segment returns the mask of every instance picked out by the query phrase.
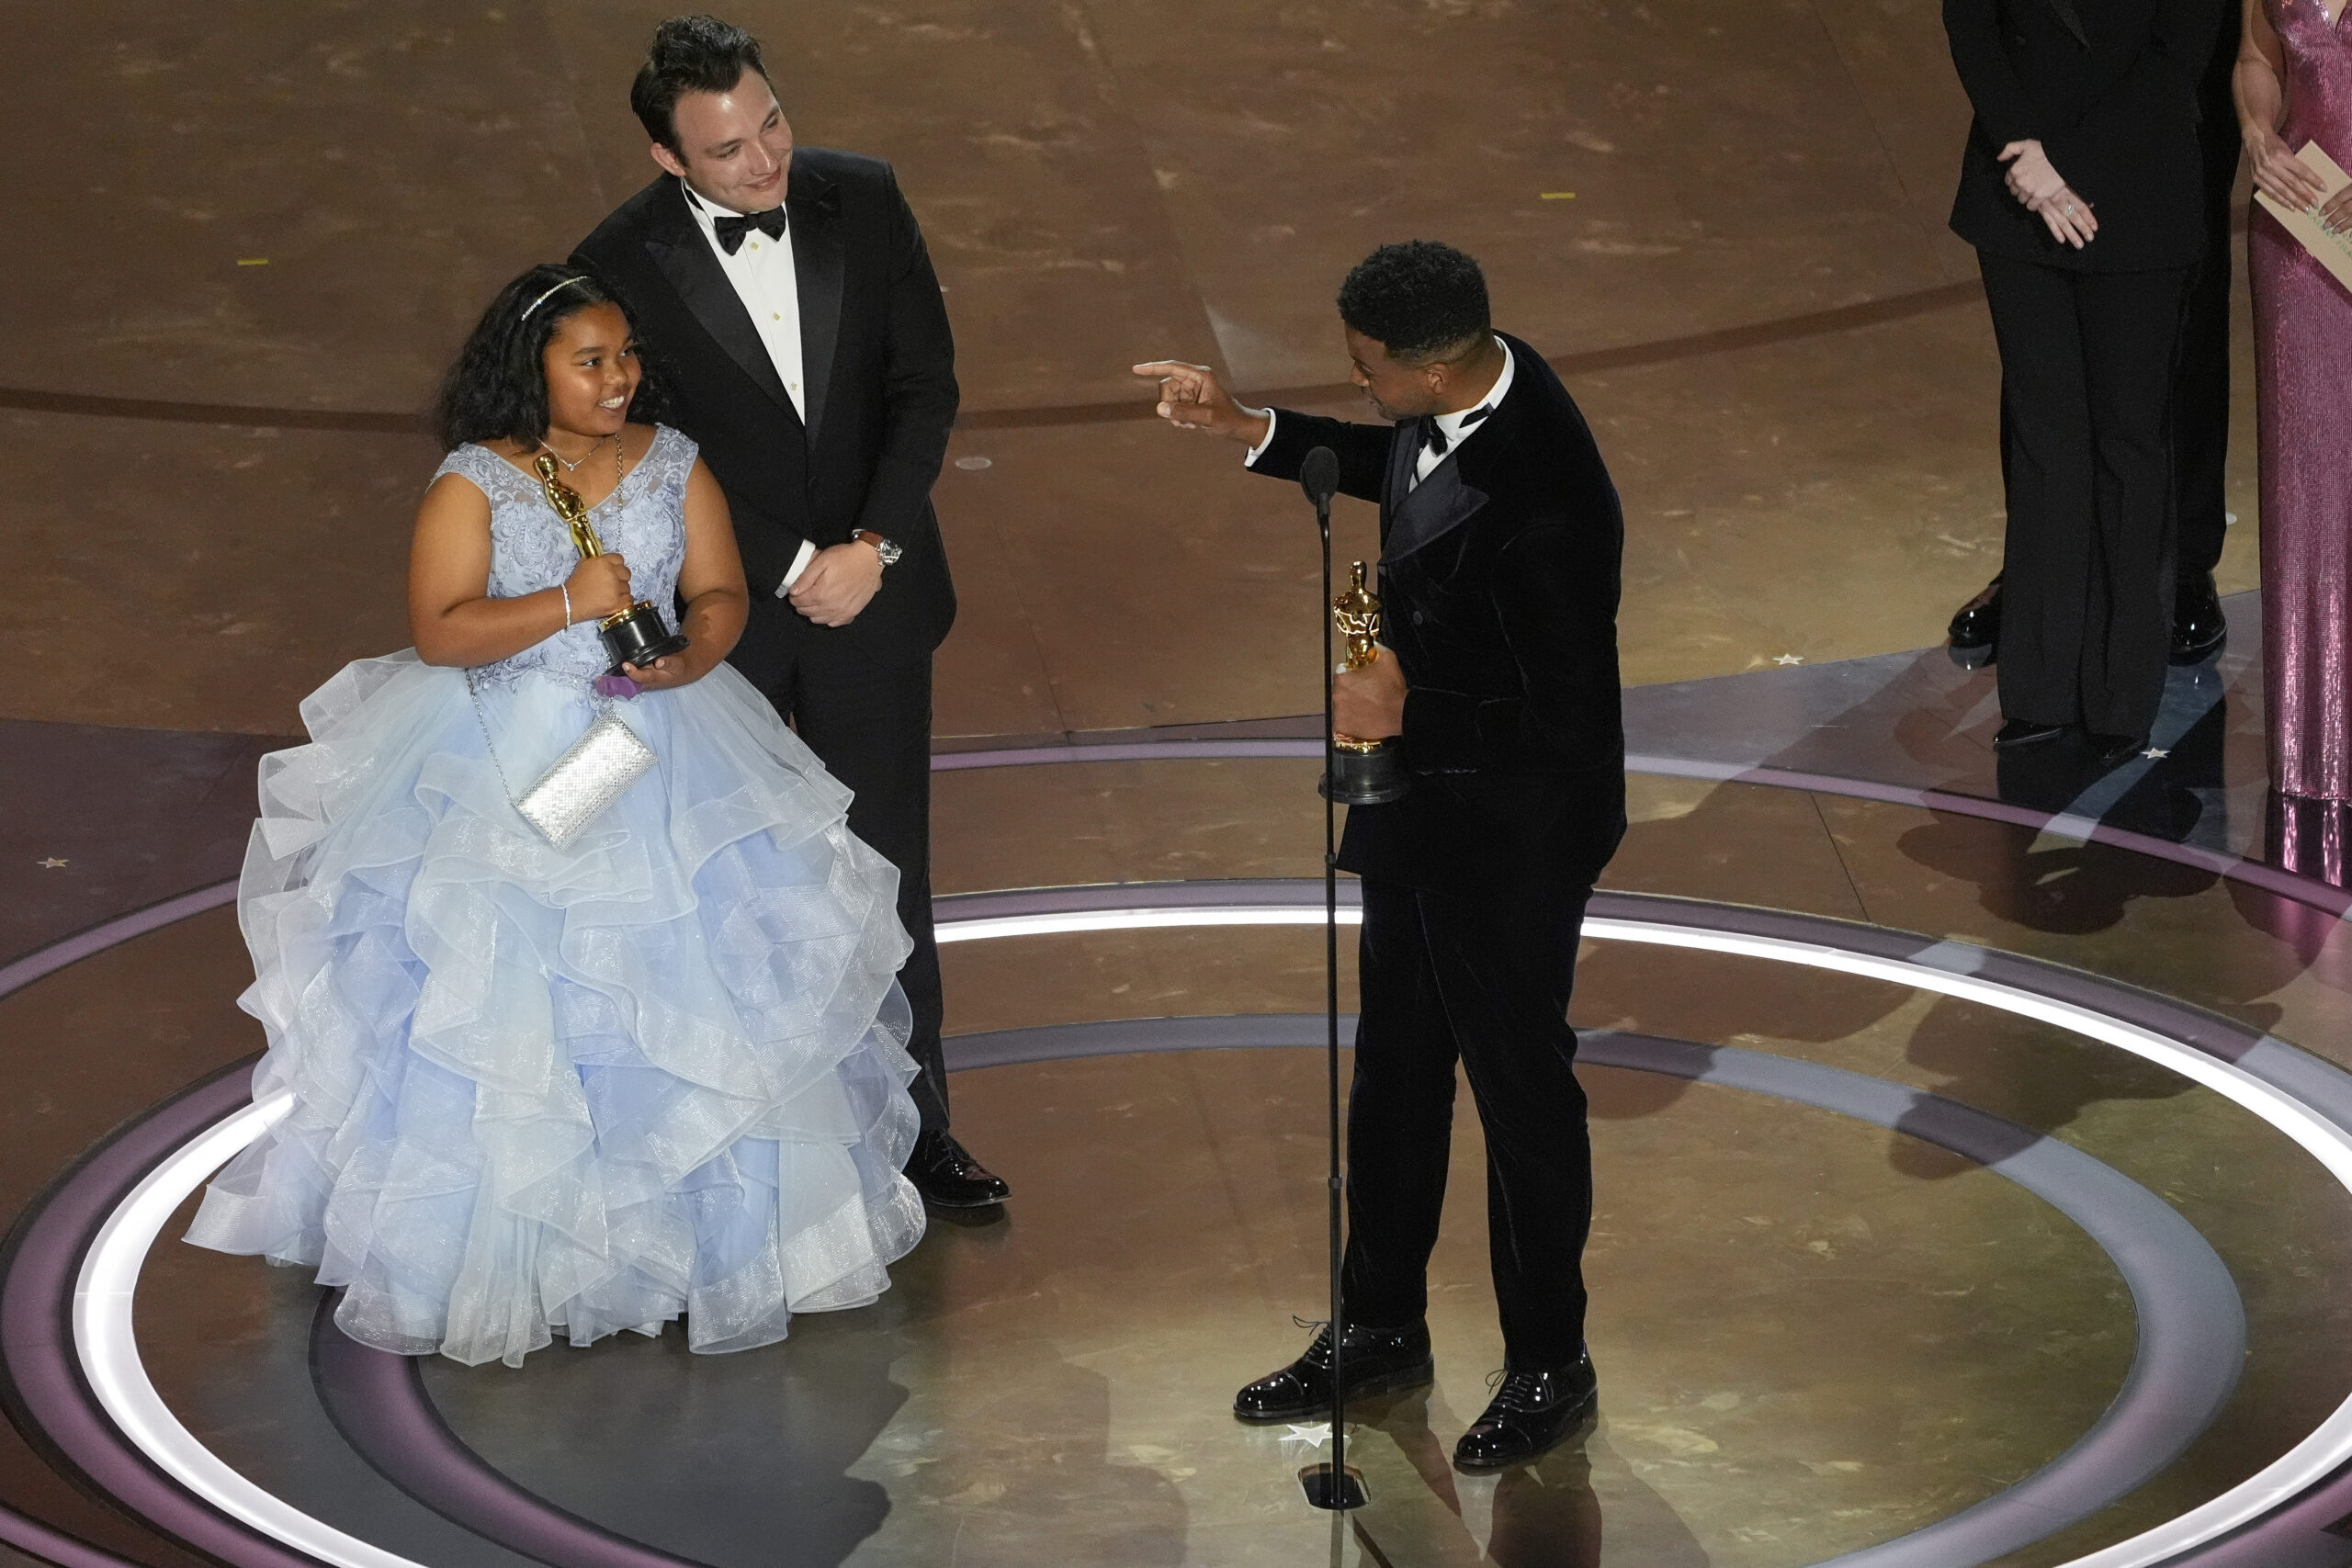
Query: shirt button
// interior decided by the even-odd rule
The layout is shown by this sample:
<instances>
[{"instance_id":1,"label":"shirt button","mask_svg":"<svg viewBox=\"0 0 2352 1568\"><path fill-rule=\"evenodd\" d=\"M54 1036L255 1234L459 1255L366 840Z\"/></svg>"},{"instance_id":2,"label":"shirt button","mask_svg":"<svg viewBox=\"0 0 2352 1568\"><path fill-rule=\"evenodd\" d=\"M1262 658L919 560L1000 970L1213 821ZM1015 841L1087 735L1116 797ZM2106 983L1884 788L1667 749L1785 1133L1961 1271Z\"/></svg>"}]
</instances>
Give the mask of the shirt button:
<instances>
[{"instance_id":1,"label":"shirt button","mask_svg":"<svg viewBox=\"0 0 2352 1568\"><path fill-rule=\"evenodd\" d=\"M1423 612L1417 609L1411 613L1411 623L1416 626L1422 625L1424 618Z\"/></svg>"}]
</instances>

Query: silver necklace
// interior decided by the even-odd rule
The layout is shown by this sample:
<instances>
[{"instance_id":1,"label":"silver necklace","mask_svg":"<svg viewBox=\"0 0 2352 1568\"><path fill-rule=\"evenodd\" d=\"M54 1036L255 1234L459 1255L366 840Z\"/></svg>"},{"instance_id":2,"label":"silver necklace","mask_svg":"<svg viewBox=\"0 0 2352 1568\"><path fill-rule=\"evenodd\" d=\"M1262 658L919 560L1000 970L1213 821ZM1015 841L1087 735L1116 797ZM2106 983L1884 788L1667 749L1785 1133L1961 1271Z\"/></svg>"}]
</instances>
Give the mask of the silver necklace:
<instances>
[{"instance_id":1,"label":"silver necklace","mask_svg":"<svg viewBox=\"0 0 2352 1568\"><path fill-rule=\"evenodd\" d=\"M603 442L603 438L599 438L587 454L583 454L582 458L576 461L566 459L541 437L539 446L562 464L568 472L574 472L591 457Z\"/></svg>"}]
</instances>

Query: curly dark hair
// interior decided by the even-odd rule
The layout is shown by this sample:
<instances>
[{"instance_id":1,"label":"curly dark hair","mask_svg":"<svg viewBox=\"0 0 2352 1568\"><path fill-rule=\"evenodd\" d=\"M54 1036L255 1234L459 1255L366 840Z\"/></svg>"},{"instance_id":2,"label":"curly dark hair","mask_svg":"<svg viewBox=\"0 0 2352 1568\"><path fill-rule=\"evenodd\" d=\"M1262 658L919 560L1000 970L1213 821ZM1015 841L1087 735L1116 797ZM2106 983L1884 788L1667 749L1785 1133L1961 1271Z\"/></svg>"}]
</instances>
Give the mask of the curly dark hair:
<instances>
[{"instance_id":1,"label":"curly dark hair","mask_svg":"<svg viewBox=\"0 0 2352 1568\"><path fill-rule=\"evenodd\" d=\"M670 17L658 25L649 55L639 70L630 88L630 107L653 141L678 152L673 113L677 100L687 92L723 93L734 86L747 69L767 78L758 40L748 31L705 14Z\"/></svg>"},{"instance_id":2,"label":"curly dark hair","mask_svg":"<svg viewBox=\"0 0 2352 1568\"><path fill-rule=\"evenodd\" d=\"M468 443L504 438L529 445L545 437L549 419L543 355L560 322L591 305L612 302L628 314L627 305L594 274L562 264L540 264L523 273L502 289L472 330L456 362L446 374L431 416L432 430L447 451ZM641 381L628 412L639 421L653 417L659 402L652 366L639 340Z\"/></svg>"},{"instance_id":3,"label":"curly dark hair","mask_svg":"<svg viewBox=\"0 0 2352 1568\"><path fill-rule=\"evenodd\" d=\"M1338 310L1347 326L1384 344L1390 357L1409 367L1442 359L1491 331L1488 294L1479 265L1468 254L1439 242L1417 241L1382 245L1351 270L1338 291Z\"/></svg>"}]
</instances>

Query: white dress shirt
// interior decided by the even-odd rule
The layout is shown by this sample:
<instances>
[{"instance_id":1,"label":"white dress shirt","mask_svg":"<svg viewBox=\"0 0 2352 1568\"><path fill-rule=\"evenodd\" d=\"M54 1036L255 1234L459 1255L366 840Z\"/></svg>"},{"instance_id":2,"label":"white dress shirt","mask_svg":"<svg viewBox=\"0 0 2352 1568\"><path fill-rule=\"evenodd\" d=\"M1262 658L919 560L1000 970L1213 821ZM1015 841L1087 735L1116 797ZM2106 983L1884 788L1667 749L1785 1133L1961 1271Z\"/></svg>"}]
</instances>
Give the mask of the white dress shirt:
<instances>
[{"instance_id":1,"label":"white dress shirt","mask_svg":"<svg viewBox=\"0 0 2352 1568\"><path fill-rule=\"evenodd\" d=\"M1447 438L1446 453L1438 453L1425 442L1419 449L1411 483L1414 488L1428 477L1438 465L1485 425L1486 418L1464 424L1468 416L1483 409L1490 412L1500 405L1514 378L1515 364L1509 344L1498 335L1494 340L1504 355L1502 369L1484 399L1470 410L1435 415L1435 423ZM1253 467L1272 442L1278 412L1268 409L1269 426L1265 438L1247 454L1244 464Z\"/></svg>"},{"instance_id":2,"label":"white dress shirt","mask_svg":"<svg viewBox=\"0 0 2352 1568\"><path fill-rule=\"evenodd\" d=\"M714 222L722 210L683 184L688 208L718 264L746 310L797 414L806 419L803 388L804 366L795 260L789 232L776 240L755 229L747 231L738 251L730 255L718 239ZM813 542L804 540L775 593L782 598L803 573L817 550Z\"/></svg>"}]
</instances>

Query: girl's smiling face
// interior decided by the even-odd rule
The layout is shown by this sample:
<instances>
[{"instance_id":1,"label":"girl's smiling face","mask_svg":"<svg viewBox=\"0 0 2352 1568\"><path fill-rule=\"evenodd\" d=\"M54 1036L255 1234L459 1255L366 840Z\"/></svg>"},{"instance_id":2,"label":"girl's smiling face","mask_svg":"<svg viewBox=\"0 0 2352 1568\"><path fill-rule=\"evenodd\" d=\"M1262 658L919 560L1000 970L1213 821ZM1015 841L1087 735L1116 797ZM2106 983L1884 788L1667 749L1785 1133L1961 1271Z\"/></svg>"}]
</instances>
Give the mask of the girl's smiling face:
<instances>
[{"instance_id":1,"label":"girl's smiling face","mask_svg":"<svg viewBox=\"0 0 2352 1568\"><path fill-rule=\"evenodd\" d=\"M543 353L550 426L594 440L615 434L622 429L642 374L634 338L624 312L615 303L600 302L576 310L559 321Z\"/></svg>"}]
</instances>

